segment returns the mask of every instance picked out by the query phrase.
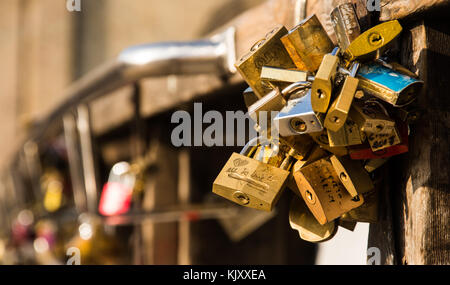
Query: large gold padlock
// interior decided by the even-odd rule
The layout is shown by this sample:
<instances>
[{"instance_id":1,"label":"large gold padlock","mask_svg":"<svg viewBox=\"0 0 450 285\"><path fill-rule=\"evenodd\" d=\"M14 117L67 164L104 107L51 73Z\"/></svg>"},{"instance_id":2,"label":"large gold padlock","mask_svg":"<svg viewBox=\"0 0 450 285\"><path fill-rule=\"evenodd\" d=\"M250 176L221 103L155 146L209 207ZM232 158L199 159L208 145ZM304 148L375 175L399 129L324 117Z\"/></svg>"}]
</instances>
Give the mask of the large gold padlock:
<instances>
[{"instance_id":1,"label":"large gold padlock","mask_svg":"<svg viewBox=\"0 0 450 285\"><path fill-rule=\"evenodd\" d=\"M356 39L361 33L361 29L359 24L357 15L352 3L345 3L340 5L339 5L332 11L330 16L336 36L338 45L342 50L346 50L352 41Z\"/></svg>"},{"instance_id":2,"label":"large gold padlock","mask_svg":"<svg viewBox=\"0 0 450 285\"><path fill-rule=\"evenodd\" d=\"M213 192L229 200L241 205L251 208L267 211L271 211L276 203L279 199L284 188L290 172L234 152L213 183Z\"/></svg>"},{"instance_id":3,"label":"large gold padlock","mask_svg":"<svg viewBox=\"0 0 450 285\"><path fill-rule=\"evenodd\" d=\"M318 69L324 55L332 51L333 47L333 43L318 19L316 15L312 15L301 22L295 27L289 31L289 33L281 38L282 42L298 69L306 71L314 72Z\"/></svg>"},{"instance_id":4,"label":"large gold padlock","mask_svg":"<svg viewBox=\"0 0 450 285\"><path fill-rule=\"evenodd\" d=\"M301 198L293 197L290 208L289 215L289 221L291 228L298 231L300 236L303 240L316 243L326 241L332 238L336 234L337 230L337 226L334 220L323 225L320 224L311 213Z\"/></svg>"},{"instance_id":5,"label":"large gold padlock","mask_svg":"<svg viewBox=\"0 0 450 285\"><path fill-rule=\"evenodd\" d=\"M353 41L344 52L343 55L346 61L349 62L356 60L360 60L361 61L366 60L375 59L378 53L380 53L401 33L402 29L400 23L396 20L385 22L371 28L360 35L355 39Z\"/></svg>"},{"instance_id":6,"label":"large gold padlock","mask_svg":"<svg viewBox=\"0 0 450 285\"><path fill-rule=\"evenodd\" d=\"M332 94L333 82L336 74L339 61L339 57L337 55L340 49L336 48L331 54L327 54L324 56L311 87L311 102L312 108L315 112L326 113L328 109Z\"/></svg>"},{"instance_id":7,"label":"large gold padlock","mask_svg":"<svg viewBox=\"0 0 450 285\"><path fill-rule=\"evenodd\" d=\"M327 129L331 131L336 132L343 127L345 123L357 88L359 80L354 77L359 66L359 64L355 64L352 69L351 75L347 76L339 93L339 94L332 104L326 115L324 125Z\"/></svg>"},{"instance_id":8,"label":"large gold padlock","mask_svg":"<svg viewBox=\"0 0 450 285\"><path fill-rule=\"evenodd\" d=\"M244 79L253 90L259 99L261 98L272 89L263 86L260 78L262 66L273 66L287 69L296 67L280 40L281 37L287 34L287 30L283 25L278 25L273 29L262 39L253 46L248 53L243 56L236 62L235 66Z\"/></svg>"},{"instance_id":9,"label":"large gold padlock","mask_svg":"<svg viewBox=\"0 0 450 285\"><path fill-rule=\"evenodd\" d=\"M364 132L362 132L360 128L350 116L348 116L346 121L343 127L336 132L331 131L327 129L327 133L330 147L342 147L362 144L366 140L366 136Z\"/></svg>"},{"instance_id":10,"label":"large gold padlock","mask_svg":"<svg viewBox=\"0 0 450 285\"><path fill-rule=\"evenodd\" d=\"M345 187L351 196L355 197L359 195L364 194L374 189L374 186L370 177L366 170L363 167L360 161L356 160L352 160L347 157L338 157L334 155L329 158L341 182Z\"/></svg>"},{"instance_id":11,"label":"large gold padlock","mask_svg":"<svg viewBox=\"0 0 450 285\"><path fill-rule=\"evenodd\" d=\"M323 225L337 218L343 214L363 204L363 200L362 196L352 197L341 182L330 161L330 157L326 157L314 162L303 167L298 171L293 174L295 180L301 193L302 198L306 201L307 206L320 224Z\"/></svg>"}]
</instances>

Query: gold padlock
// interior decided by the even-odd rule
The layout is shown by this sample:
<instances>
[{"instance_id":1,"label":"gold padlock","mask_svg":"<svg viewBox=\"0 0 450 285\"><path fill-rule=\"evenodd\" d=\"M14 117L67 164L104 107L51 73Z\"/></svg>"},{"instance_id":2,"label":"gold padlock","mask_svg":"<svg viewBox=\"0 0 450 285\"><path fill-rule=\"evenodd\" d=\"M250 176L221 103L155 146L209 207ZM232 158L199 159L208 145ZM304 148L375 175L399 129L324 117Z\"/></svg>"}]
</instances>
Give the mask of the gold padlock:
<instances>
[{"instance_id":1,"label":"gold padlock","mask_svg":"<svg viewBox=\"0 0 450 285\"><path fill-rule=\"evenodd\" d=\"M377 57L377 53L382 53L393 40L401 33L402 29L401 24L396 20L385 22L375 26L361 34L355 39L351 43L348 47L343 54L346 61L349 62L356 60L361 60L359 61L374 59Z\"/></svg>"},{"instance_id":2,"label":"gold padlock","mask_svg":"<svg viewBox=\"0 0 450 285\"><path fill-rule=\"evenodd\" d=\"M329 145L332 147L342 147L362 144L365 141L366 137L365 133L360 130L360 128L350 116L348 116L346 121L343 127L336 132L331 131L327 129L327 133L329 141Z\"/></svg>"},{"instance_id":3,"label":"gold padlock","mask_svg":"<svg viewBox=\"0 0 450 285\"><path fill-rule=\"evenodd\" d=\"M286 145L295 150L293 157L298 160L302 160L306 158L309 154L314 146L314 142L310 136L306 135L298 135L296 136L280 137L279 139L282 144Z\"/></svg>"},{"instance_id":4,"label":"gold padlock","mask_svg":"<svg viewBox=\"0 0 450 285\"><path fill-rule=\"evenodd\" d=\"M356 39L361 33L361 29L359 24L357 15L352 3L345 3L340 5L339 5L332 11L330 16L336 36L338 45L342 50L346 50L352 41Z\"/></svg>"},{"instance_id":5,"label":"gold padlock","mask_svg":"<svg viewBox=\"0 0 450 285\"><path fill-rule=\"evenodd\" d=\"M352 197L351 196L340 181L330 161L330 157L326 157L314 162L303 167L298 171L293 174L296 182L303 198L314 216L321 225L323 225L339 217L343 214L362 205L364 201L362 196Z\"/></svg>"},{"instance_id":6,"label":"gold padlock","mask_svg":"<svg viewBox=\"0 0 450 285\"><path fill-rule=\"evenodd\" d=\"M331 131L336 132L343 127L345 123L351 106L353 101L358 84L359 80L354 77L354 75L350 75L346 77L346 78L341 89L337 98L335 99L327 113L324 124L325 128ZM356 74L359 64L354 64L352 74Z\"/></svg>"},{"instance_id":7,"label":"gold padlock","mask_svg":"<svg viewBox=\"0 0 450 285\"><path fill-rule=\"evenodd\" d=\"M340 218L340 220L351 222L356 222L375 223L379 221L379 215L380 211L379 206L379 190L375 190L367 193L363 194L364 202L361 206L343 214Z\"/></svg>"},{"instance_id":8,"label":"gold padlock","mask_svg":"<svg viewBox=\"0 0 450 285\"><path fill-rule=\"evenodd\" d=\"M316 15L312 15L301 22L295 27L289 31L289 33L281 38L282 42L298 69L307 71L314 72L318 69L323 57L333 49L333 43L318 19Z\"/></svg>"},{"instance_id":9,"label":"gold padlock","mask_svg":"<svg viewBox=\"0 0 450 285\"><path fill-rule=\"evenodd\" d=\"M279 199L289 176L290 172L237 153L233 153L214 182L213 187L213 192L229 200L241 205L251 208L267 211L271 211Z\"/></svg>"},{"instance_id":10,"label":"gold padlock","mask_svg":"<svg viewBox=\"0 0 450 285\"><path fill-rule=\"evenodd\" d=\"M337 231L337 227L336 222L332 221L323 225L319 224L315 218L311 213L307 207L302 199L294 196L291 203L289 214L289 221L291 228L298 231L300 238L306 241L311 242L321 242L326 241L330 239L335 235Z\"/></svg>"},{"instance_id":11,"label":"gold padlock","mask_svg":"<svg viewBox=\"0 0 450 285\"><path fill-rule=\"evenodd\" d=\"M365 103L359 102L354 102L350 111L350 115L354 120L357 125L361 128L361 130L367 133L382 134L391 134L395 127L395 121L388 116L386 110L382 106L382 105L375 102L368 103L367 100Z\"/></svg>"},{"instance_id":12,"label":"gold padlock","mask_svg":"<svg viewBox=\"0 0 450 285\"><path fill-rule=\"evenodd\" d=\"M374 189L374 186L371 179L369 175L362 165L359 160L352 160L347 157L338 157L334 155L329 158L341 182L345 187L351 196L355 197L359 195L364 194Z\"/></svg>"},{"instance_id":13,"label":"gold padlock","mask_svg":"<svg viewBox=\"0 0 450 285\"><path fill-rule=\"evenodd\" d=\"M287 30L283 25L278 25L273 29L262 39L253 46L248 53L243 56L236 62L235 66L244 79L253 90L259 99L268 93L271 89L263 86L260 78L262 66L273 66L287 69L296 67L280 40L281 37L287 34Z\"/></svg>"},{"instance_id":14,"label":"gold padlock","mask_svg":"<svg viewBox=\"0 0 450 285\"><path fill-rule=\"evenodd\" d=\"M331 54L327 54L324 56L311 87L311 101L312 109L316 112L322 113L326 113L328 109L332 94L333 82L336 74L339 61L339 57L337 55L340 49L336 48Z\"/></svg>"},{"instance_id":15,"label":"gold padlock","mask_svg":"<svg viewBox=\"0 0 450 285\"><path fill-rule=\"evenodd\" d=\"M341 156L346 155L349 153L347 148L344 146L331 146L330 144L328 135L327 130L323 130L322 132L312 133L309 134L316 143L322 148L336 155Z\"/></svg>"},{"instance_id":16,"label":"gold padlock","mask_svg":"<svg viewBox=\"0 0 450 285\"><path fill-rule=\"evenodd\" d=\"M302 81L307 81L308 77L308 73L304 71L290 69L286 69L274 67L264 66L261 72L261 80L264 85L270 88L274 88L276 86L283 88L287 87L291 83Z\"/></svg>"}]
</instances>

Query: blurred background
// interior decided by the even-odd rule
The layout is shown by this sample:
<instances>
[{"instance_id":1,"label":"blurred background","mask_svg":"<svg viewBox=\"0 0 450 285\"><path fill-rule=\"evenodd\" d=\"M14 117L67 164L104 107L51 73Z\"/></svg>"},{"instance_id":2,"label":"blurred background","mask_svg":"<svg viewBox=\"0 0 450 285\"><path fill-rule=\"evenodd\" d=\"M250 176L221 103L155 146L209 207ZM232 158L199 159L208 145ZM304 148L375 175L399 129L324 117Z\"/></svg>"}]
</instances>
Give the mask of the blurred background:
<instances>
[{"instance_id":1,"label":"blurred background","mask_svg":"<svg viewBox=\"0 0 450 285\"><path fill-rule=\"evenodd\" d=\"M80 12L69 12L63 0L2 0L0 4L0 55L3 67L0 71L0 150L1 174L0 197L0 264L64 264L75 255L73 248L79 250L82 264L365 264L368 226L359 223L354 233L340 228L336 238L319 246L303 242L289 226L288 215L290 192L283 196L274 215L255 215L211 194L212 183L231 153L240 148L206 147L174 148L169 140L173 127L169 118L176 109L192 112L194 102L203 102L203 112L214 109L221 112L246 109L241 95L246 86L241 83L223 84L223 78L212 75L171 76L145 79L77 107L76 111L54 120L37 142L27 140L27 134L38 127L42 120L68 99L65 91L72 83L100 65L113 59L125 48L142 43L177 40L184 41L205 37L243 12L262 4L264 0L167 0L83 0ZM125 214L106 218L97 212L103 191L118 181L115 172L137 166L132 178L133 184L129 209Z\"/></svg>"}]
</instances>

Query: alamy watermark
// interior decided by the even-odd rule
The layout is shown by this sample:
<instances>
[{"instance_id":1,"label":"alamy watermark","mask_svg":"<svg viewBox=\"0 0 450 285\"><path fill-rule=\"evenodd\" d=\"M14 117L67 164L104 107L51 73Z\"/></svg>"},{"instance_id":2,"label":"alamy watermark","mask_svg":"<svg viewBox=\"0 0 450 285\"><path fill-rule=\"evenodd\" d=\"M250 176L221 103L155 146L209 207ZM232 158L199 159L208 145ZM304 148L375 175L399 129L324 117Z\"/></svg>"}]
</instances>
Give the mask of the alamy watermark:
<instances>
[{"instance_id":1,"label":"alamy watermark","mask_svg":"<svg viewBox=\"0 0 450 285\"><path fill-rule=\"evenodd\" d=\"M69 12L73 12L75 11L80 12L81 10L81 0L67 0L66 5L66 7Z\"/></svg>"},{"instance_id":2,"label":"alamy watermark","mask_svg":"<svg viewBox=\"0 0 450 285\"><path fill-rule=\"evenodd\" d=\"M80 249L76 247L69 247L66 252L66 256L68 256L69 257L66 263L66 265L80 265L81 263L81 256Z\"/></svg>"}]
</instances>

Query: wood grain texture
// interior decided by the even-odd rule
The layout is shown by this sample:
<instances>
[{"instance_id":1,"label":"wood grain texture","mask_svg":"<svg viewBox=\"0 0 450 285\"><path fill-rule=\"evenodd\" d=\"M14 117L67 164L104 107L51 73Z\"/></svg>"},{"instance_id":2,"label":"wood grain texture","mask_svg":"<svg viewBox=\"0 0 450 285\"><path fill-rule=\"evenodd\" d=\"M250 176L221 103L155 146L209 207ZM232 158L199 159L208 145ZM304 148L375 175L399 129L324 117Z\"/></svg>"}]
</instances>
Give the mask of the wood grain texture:
<instances>
[{"instance_id":1,"label":"wood grain texture","mask_svg":"<svg viewBox=\"0 0 450 285\"><path fill-rule=\"evenodd\" d=\"M381 0L381 6L380 21L386 21L395 19L399 19L407 17L415 17L430 10L442 9L441 8L450 4L448 0L390 0Z\"/></svg>"},{"instance_id":2,"label":"wood grain texture","mask_svg":"<svg viewBox=\"0 0 450 285\"><path fill-rule=\"evenodd\" d=\"M450 24L442 19L433 21L423 21L405 30L402 45L402 63L407 67L416 72L425 83L423 92L418 99L421 106L425 109L421 119L417 124L411 127L409 155L394 159L395 166L392 175L392 183L397 185L397 190L395 194L394 218L399 258L399 263L408 264L450 264L450 234L449 230L450 208L450 177L448 169L450 162L449 142L450 136L450 82L446 76L448 67L450 63Z\"/></svg>"}]
</instances>

